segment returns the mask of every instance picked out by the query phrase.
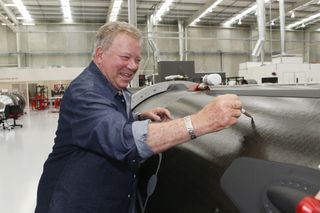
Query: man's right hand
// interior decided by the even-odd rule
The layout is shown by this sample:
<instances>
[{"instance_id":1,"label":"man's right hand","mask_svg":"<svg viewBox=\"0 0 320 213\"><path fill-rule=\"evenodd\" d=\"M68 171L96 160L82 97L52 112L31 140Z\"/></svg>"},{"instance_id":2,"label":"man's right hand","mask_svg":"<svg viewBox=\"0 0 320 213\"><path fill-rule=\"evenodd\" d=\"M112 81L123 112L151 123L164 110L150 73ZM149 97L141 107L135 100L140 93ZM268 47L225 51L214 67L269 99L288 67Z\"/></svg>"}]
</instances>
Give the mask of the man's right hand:
<instances>
[{"instance_id":1,"label":"man's right hand","mask_svg":"<svg viewBox=\"0 0 320 213\"><path fill-rule=\"evenodd\" d=\"M225 95L217 96L202 109L197 113L191 116L192 122L194 126L197 135L201 135L209 133L218 131L231 126L237 123L238 118L240 117L241 113L242 104L239 97L233 94L227 94Z\"/></svg>"}]
</instances>

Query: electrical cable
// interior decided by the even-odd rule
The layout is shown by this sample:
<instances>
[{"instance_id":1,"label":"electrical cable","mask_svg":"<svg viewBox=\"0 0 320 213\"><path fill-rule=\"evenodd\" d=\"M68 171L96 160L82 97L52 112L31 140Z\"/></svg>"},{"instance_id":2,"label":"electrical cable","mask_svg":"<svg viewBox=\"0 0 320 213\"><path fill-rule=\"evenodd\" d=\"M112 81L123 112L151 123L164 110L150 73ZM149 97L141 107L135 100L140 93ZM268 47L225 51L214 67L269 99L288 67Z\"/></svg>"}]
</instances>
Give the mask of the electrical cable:
<instances>
[{"instance_id":1,"label":"electrical cable","mask_svg":"<svg viewBox=\"0 0 320 213\"><path fill-rule=\"evenodd\" d=\"M147 186L147 196L144 204L142 209L142 213L144 213L149 199L152 194L153 194L157 184L157 178L159 170L161 165L162 157L162 153L160 153L158 154L159 158L157 169L155 173L150 177ZM139 201L141 207L142 205L142 200L140 194L139 195Z\"/></svg>"}]
</instances>

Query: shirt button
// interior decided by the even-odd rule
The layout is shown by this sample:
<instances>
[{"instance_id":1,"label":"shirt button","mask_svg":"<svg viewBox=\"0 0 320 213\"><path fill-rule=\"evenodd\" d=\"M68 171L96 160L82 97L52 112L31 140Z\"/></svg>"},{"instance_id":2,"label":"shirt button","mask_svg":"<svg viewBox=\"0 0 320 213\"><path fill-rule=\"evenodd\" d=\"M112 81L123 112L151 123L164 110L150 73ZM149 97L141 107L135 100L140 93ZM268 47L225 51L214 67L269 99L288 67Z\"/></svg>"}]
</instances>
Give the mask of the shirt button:
<instances>
[{"instance_id":1,"label":"shirt button","mask_svg":"<svg viewBox=\"0 0 320 213\"><path fill-rule=\"evenodd\" d=\"M136 177L135 173L133 177L136 178Z\"/></svg>"},{"instance_id":2,"label":"shirt button","mask_svg":"<svg viewBox=\"0 0 320 213\"><path fill-rule=\"evenodd\" d=\"M124 102L123 98L121 101Z\"/></svg>"},{"instance_id":3,"label":"shirt button","mask_svg":"<svg viewBox=\"0 0 320 213\"><path fill-rule=\"evenodd\" d=\"M137 161L133 160L132 162L135 163Z\"/></svg>"},{"instance_id":4,"label":"shirt button","mask_svg":"<svg viewBox=\"0 0 320 213\"><path fill-rule=\"evenodd\" d=\"M128 198L132 197L130 196L132 195L128 194Z\"/></svg>"}]
</instances>

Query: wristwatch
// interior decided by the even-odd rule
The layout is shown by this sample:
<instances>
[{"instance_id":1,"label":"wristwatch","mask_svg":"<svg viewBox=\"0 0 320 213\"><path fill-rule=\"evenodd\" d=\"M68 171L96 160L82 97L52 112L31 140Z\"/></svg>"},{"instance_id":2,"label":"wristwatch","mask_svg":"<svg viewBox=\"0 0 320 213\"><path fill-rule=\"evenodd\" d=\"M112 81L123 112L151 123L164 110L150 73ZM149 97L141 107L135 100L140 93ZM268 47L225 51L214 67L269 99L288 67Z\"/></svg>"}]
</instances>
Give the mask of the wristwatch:
<instances>
[{"instance_id":1,"label":"wristwatch","mask_svg":"<svg viewBox=\"0 0 320 213\"><path fill-rule=\"evenodd\" d=\"M184 122L189 135L190 135L191 140L195 139L197 137L194 130L192 123L191 118L190 116L186 116L185 118L184 116Z\"/></svg>"}]
</instances>

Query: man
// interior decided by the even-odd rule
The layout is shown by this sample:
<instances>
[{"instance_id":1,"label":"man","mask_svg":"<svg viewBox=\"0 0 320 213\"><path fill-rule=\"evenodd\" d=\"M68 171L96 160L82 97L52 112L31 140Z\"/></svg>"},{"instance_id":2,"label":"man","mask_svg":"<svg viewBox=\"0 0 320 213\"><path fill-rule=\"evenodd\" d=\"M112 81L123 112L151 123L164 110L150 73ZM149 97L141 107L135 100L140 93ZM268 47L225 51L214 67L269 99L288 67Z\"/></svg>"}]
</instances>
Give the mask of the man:
<instances>
[{"instance_id":1,"label":"man","mask_svg":"<svg viewBox=\"0 0 320 213\"><path fill-rule=\"evenodd\" d=\"M45 164L43 173L39 183L36 213L117 213L134 212L135 191L137 182L136 174L140 162L156 153L159 153L181 143L187 142L191 138L226 128L236 123L240 115L241 103L238 97L234 95L226 95L217 97L199 112L185 118L171 120L171 116L168 110L161 108L142 113L138 116L132 114L130 107L130 95L126 89L138 69L141 58L141 34L134 26L121 22L110 22L101 27L97 32L93 60L90 64L70 85L66 91L62 100L54 147ZM159 121L154 123L150 121Z\"/></svg>"}]
</instances>

